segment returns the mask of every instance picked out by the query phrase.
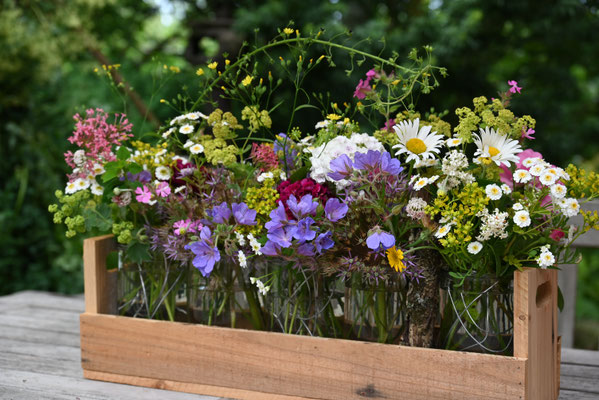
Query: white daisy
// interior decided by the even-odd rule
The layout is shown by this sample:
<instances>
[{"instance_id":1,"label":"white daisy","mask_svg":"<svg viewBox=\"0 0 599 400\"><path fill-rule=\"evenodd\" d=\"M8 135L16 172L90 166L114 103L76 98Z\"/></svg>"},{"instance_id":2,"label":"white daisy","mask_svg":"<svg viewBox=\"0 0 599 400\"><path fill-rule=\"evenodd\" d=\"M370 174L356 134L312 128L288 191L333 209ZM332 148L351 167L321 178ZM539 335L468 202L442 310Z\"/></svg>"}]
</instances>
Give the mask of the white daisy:
<instances>
[{"instance_id":1,"label":"white daisy","mask_svg":"<svg viewBox=\"0 0 599 400\"><path fill-rule=\"evenodd\" d=\"M86 179L79 178L74 181L75 187L75 191L84 190L84 189L88 189L90 185L90 181Z\"/></svg>"},{"instance_id":2,"label":"white daisy","mask_svg":"<svg viewBox=\"0 0 599 400\"><path fill-rule=\"evenodd\" d=\"M480 252L482 248L482 244L480 242L476 241L473 242L472 242L467 246L467 250L469 253L474 255L479 253Z\"/></svg>"},{"instance_id":3,"label":"white daisy","mask_svg":"<svg viewBox=\"0 0 599 400\"><path fill-rule=\"evenodd\" d=\"M319 129L326 128L330 122L331 121L326 120L318 122L315 126L315 129Z\"/></svg>"},{"instance_id":4,"label":"white daisy","mask_svg":"<svg viewBox=\"0 0 599 400\"><path fill-rule=\"evenodd\" d=\"M540 182L544 185L546 186L550 186L554 184L557 180L558 178L557 174L552 173L547 170L546 170L541 173L541 174L539 178Z\"/></svg>"},{"instance_id":5,"label":"white daisy","mask_svg":"<svg viewBox=\"0 0 599 400\"><path fill-rule=\"evenodd\" d=\"M462 143L462 140L459 138L450 138L445 141L446 146L450 148L458 146Z\"/></svg>"},{"instance_id":6,"label":"white daisy","mask_svg":"<svg viewBox=\"0 0 599 400\"><path fill-rule=\"evenodd\" d=\"M200 144L193 144L189 149L189 151L193 154L198 154L203 152L204 151L204 147Z\"/></svg>"},{"instance_id":7,"label":"white daisy","mask_svg":"<svg viewBox=\"0 0 599 400\"><path fill-rule=\"evenodd\" d=\"M427 185L429 182L428 178L424 177L421 177L414 182L413 186L414 190L418 191Z\"/></svg>"},{"instance_id":8,"label":"white daisy","mask_svg":"<svg viewBox=\"0 0 599 400\"><path fill-rule=\"evenodd\" d=\"M519 169L514 172L513 178L516 183L525 183L529 182L532 178L532 176L529 171L528 171L524 169Z\"/></svg>"},{"instance_id":9,"label":"white daisy","mask_svg":"<svg viewBox=\"0 0 599 400\"><path fill-rule=\"evenodd\" d=\"M573 198L567 198L569 199L565 199L564 204L562 207L562 213L568 217L572 217L577 216L580 210L580 206L577 200Z\"/></svg>"},{"instance_id":10,"label":"white daisy","mask_svg":"<svg viewBox=\"0 0 599 400\"><path fill-rule=\"evenodd\" d=\"M540 164L536 164L532 166L529 171L532 176L538 177L542 174L545 169L544 165Z\"/></svg>"},{"instance_id":11,"label":"white daisy","mask_svg":"<svg viewBox=\"0 0 599 400\"><path fill-rule=\"evenodd\" d=\"M274 176L272 172L264 172L266 173L262 173L256 178L259 183L264 182L264 180L269 179L273 179Z\"/></svg>"},{"instance_id":12,"label":"white daisy","mask_svg":"<svg viewBox=\"0 0 599 400\"><path fill-rule=\"evenodd\" d=\"M511 162L517 163L520 158L516 155L522 151L522 149L518 141L510 139L506 136L498 133L493 129L486 127L484 130L480 128L480 136L475 133L473 134L474 142L477 146L477 150L474 155L474 159L476 163L480 163L482 158L486 158L496 163L496 165L504 164L505 166L509 167Z\"/></svg>"},{"instance_id":13,"label":"white daisy","mask_svg":"<svg viewBox=\"0 0 599 400\"><path fill-rule=\"evenodd\" d=\"M542 163L543 161L541 158L537 157L531 157L527 158L522 161L522 165L523 165L527 168L529 168L539 163Z\"/></svg>"},{"instance_id":14,"label":"white daisy","mask_svg":"<svg viewBox=\"0 0 599 400\"><path fill-rule=\"evenodd\" d=\"M521 210L516 212L513 218L514 223L520 227L523 228L528 226L531 224L531 220L528 211L524 210Z\"/></svg>"},{"instance_id":15,"label":"white daisy","mask_svg":"<svg viewBox=\"0 0 599 400\"><path fill-rule=\"evenodd\" d=\"M447 224L438 228L434 235L437 238L441 238L445 236L450 232L451 228L451 224Z\"/></svg>"},{"instance_id":16,"label":"white daisy","mask_svg":"<svg viewBox=\"0 0 599 400\"><path fill-rule=\"evenodd\" d=\"M494 184L490 184L486 186L485 191L488 198L492 200L498 200L502 197L503 193L501 188L498 185Z\"/></svg>"},{"instance_id":17,"label":"white daisy","mask_svg":"<svg viewBox=\"0 0 599 400\"><path fill-rule=\"evenodd\" d=\"M501 186L501 190L502 190L504 194L509 195L512 191L512 189L506 184L502 184Z\"/></svg>"},{"instance_id":18,"label":"white daisy","mask_svg":"<svg viewBox=\"0 0 599 400\"><path fill-rule=\"evenodd\" d=\"M90 189L92 194L100 196L102 195L104 190L102 186L98 184L94 179L91 183L91 189Z\"/></svg>"},{"instance_id":19,"label":"white daisy","mask_svg":"<svg viewBox=\"0 0 599 400\"><path fill-rule=\"evenodd\" d=\"M393 146L393 148L398 148L396 155L404 154L408 155L406 162L413 161L417 162L421 160L432 159L436 156L432 153L439 153L441 144L443 143L443 135L438 134L431 132L432 126L426 126L420 127L420 122L418 118L413 121L402 121L393 127L399 139L399 143Z\"/></svg>"},{"instance_id":20,"label":"white daisy","mask_svg":"<svg viewBox=\"0 0 599 400\"><path fill-rule=\"evenodd\" d=\"M190 120L196 120L200 118L207 119L208 119L208 116L200 112L193 112L186 114L185 117Z\"/></svg>"},{"instance_id":21,"label":"white daisy","mask_svg":"<svg viewBox=\"0 0 599 400\"><path fill-rule=\"evenodd\" d=\"M555 258L551 252L545 249L544 249L536 260L538 264L542 269L546 269L547 267L552 266L555 262Z\"/></svg>"},{"instance_id":22,"label":"white daisy","mask_svg":"<svg viewBox=\"0 0 599 400\"><path fill-rule=\"evenodd\" d=\"M439 176L440 175L434 175L428 178L428 183L431 184L438 180Z\"/></svg>"},{"instance_id":23,"label":"white daisy","mask_svg":"<svg viewBox=\"0 0 599 400\"><path fill-rule=\"evenodd\" d=\"M94 164L93 168L92 169L92 174L95 176L103 174L105 171L104 167L100 164Z\"/></svg>"},{"instance_id":24,"label":"white daisy","mask_svg":"<svg viewBox=\"0 0 599 400\"><path fill-rule=\"evenodd\" d=\"M175 117L172 121L171 119L170 124L171 126L182 121L186 119L186 117L185 115L181 115L177 117Z\"/></svg>"},{"instance_id":25,"label":"white daisy","mask_svg":"<svg viewBox=\"0 0 599 400\"><path fill-rule=\"evenodd\" d=\"M73 182L68 182L65 188L65 193L68 194L72 194L76 192L78 190L74 180Z\"/></svg>"},{"instance_id":26,"label":"white daisy","mask_svg":"<svg viewBox=\"0 0 599 400\"><path fill-rule=\"evenodd\" d=\"M514 204L512 208L513 208L513 210L517 211L522 210L524 209L523 205L520 203L518 202Z\"/></svg>"},{"instance_id":27,"label":"white daisy","mask_svg":"<svg viewBox=\"0 0 599 400\"><path fill-rule=\"evenodd\" d=\"M162 133L162 137L165 139L167 139L175 130L175 129L173 126L166 131Z\"/></svg>"},{"instance_id":28,"label":"white daisy","mask_svg":"<svg viewBox=\"0 0 599 400\"><path fill-rule=\"evenodd\" d=\"M187 124L180 127L179 132L185 134L190 134L194 132L194 127L191 125Z\"/></svg>"},{"instance_id":29,"label":"white daisy","mask_svg":"<svg viewBox=\"0 0 599 400\"><path fill-rule=\"evenodd\" d=\"M556 199L560 199L564 198L567 192L567 190L565 186L559 183L552 186L551 187L551 195Z\"/></svg>"},{"instance_id":30,"label":"white daisy","mask_svg":"<svg viewBox=\"0 0 599 400\"><path fill-rule=\"evenodd\" d=\"M242 268L246 268L247 266L247 259L245 255L242 250L239 250L238 253L238 259L239 263Z\"/></svg>"},{"instance_id":31,"label":"white daisy","mask_svg":"<svg viewBox=\"0 0 599 400\"><path fill-rule=\"evenodd\" d=\"M184 143L183 148L188 148L196 144L193 141L189 140L187 140L185 144Z\"/></svg>"},{"instance_id":32,"label":"white daisy","mask_svg":"<svg viewBox=\"0 0 599 400\"><path fill-rule=\"evenodd\" d=\"M172 175L172 172L170 168L165 166L158 166L155 171L156 178L161 181L165 181L170 179Z\"/></svg>"}]
</instances>

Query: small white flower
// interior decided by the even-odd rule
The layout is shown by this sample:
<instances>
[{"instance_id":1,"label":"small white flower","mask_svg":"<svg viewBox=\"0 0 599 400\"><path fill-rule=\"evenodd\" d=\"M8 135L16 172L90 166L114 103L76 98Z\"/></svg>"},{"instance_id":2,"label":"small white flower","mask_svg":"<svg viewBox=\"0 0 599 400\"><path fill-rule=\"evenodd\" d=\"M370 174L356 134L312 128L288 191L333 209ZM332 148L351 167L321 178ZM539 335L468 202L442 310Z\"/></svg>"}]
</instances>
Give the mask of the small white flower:
<instances>
[{"instance_id":1,"label":"small white flower","mask_svg":"<svg viewBox=\"0 0 599 400\"><path fill-rule=\"evenodd\" d=\"M547 267L552 266L555 262L555 258L551 252L547 250L543 251L542 251L540 255L536 260L538 264L542 269L546 269Z\"/></svg>"},{"instance_id":2,"label":"small white flower","mask_svg":"<svg viewBox=\"0 0 599 400\"><path fill-rule=\"evenodd\" d=\"M326 120L318 122L315 126L315 129L319 129L326 128L328 125L330 121Z\"/></svg>"},{"instance_id":3,"label":"small white flower","mask_svg":"<svg viewBox=\"0 0 599 400\"><path fill-rule=\"evenodd\" d=\"M86 160L85 150L79 149L73 154L73 161L75 164L76 165L80 167L84 165Z\"/></svg>"},{"instance_id":4,"label":"small white flower","mask_svg":"<svg viewBox=\"0 0 599 400\"><path fill-rule=\"evenodd\" d=\"M482 248L482 244L480 242L476 241L473 242L472 242L467 246L467 250L469 253L474 255L479 253L480 252Z\"/></svg>"},{"instance_id":5,"label":"small white flower","mask_svg":"<svg viewBox=\"0 0 599 400\"><path fill-rule=\"evenodd\" d=\"M101 196L102 195L104 191L103 187L98 184L94 179L91 183L91 193L95 195Z\"/></svg>"},{"instance_id":6,"label":"small white flower","mask_svg":"<svg viewBox=\"0 0 599 400\"><path fill-rule=\"evenodd\" d=\"M525 183L529 182L532 178L532 176L529 171L523 169L519 169L514 172L514 173L513 177L515 182L518 183Z\"/></svg>"},{"instance_id":7,"label":"small white flower","mask_svg":"<svg viewBox=\"0 0 599 400\"><path fill-rule=\"evenodd\" d=\"M154 155L157 157L159 157L166 154L167 153L167 149L163 149L159 151Z\"/></svg>"},{"instance_id":8,"label":"small white flower","mask_svg":"<svg viewBox=\"0 0 599 400\"><path fill-rule=\"evenodd\" d=\"M270 289L270 286L265 286L263 282L262 282L258 279L254 277L250 277L250 281L251 283L256 285L261 295L266 295Z\"/></svg>"},{"instance_id":9,"label":"small white flower","mask_svg":"<svg viewBox=\"0 0 599 400\"><path fill-rule=\"evenodd\" d=\"M541 164L536 164L532 166L529 171L532 176L538 177L542 174L545 169L545 167Z\"/></svg>"},{"instance_id":10,"label":"small white flower","mask_svg":"<svg viewBox=\"0 0 599 400\"><path fill-rule=\"evenodd\" d=\"M567 198L569 199L565 199L564 207L563 205L562 208L562 212L563 212L565 216L572 217L577 216L580 210L580 206L577 200L573 198Z\"/></svg>"},{"instance_id":11,"label":"small white flower","mask_svg":"<svg viewBox=\"0 0 599 400\"><path fill-rule=\"evenodd\" d=\"M488 198L492 200L499 200L502 196L503 193L501 189L498 185L494 184L491 184L486 186L485 191Z\"/></svg>"},{"instance_id":12,"label":"small white flower","mask_svg":"<svg viewBox=\"0 0 599 400\"><path fill-rule=\"evenodd\" d=\"M236 231L234 232L239 245L242 246L244 246L246 244L245 237L240 233Z\"/></svg>"},{"instance_id":13,"label":"small white flower","mask_svg":"<svg viewBox=\"0 0 599 400\"><path fill-rule=\"evenodd\" d=\"M418 191L424 187L429 183L428 178L424 177L419 177L421 178L417 179L413 185L414 190Z\"/></svg>"},{"instance_id":14,"label":"small white flower","mask_svg":"<svg viewBox=\"0 0 599 400\"><path fill-rule=\"evenodd\" d=\"M283 181L287 180L287 176L285 172L281 172L280 175L280 179Z\"/></svg>"},{"instance_id":15,"label":"small white flower","mask_svg":"<svg viewBox=\"0 0 599 400\"><path fill-rule=\"evenodd\" d=\"M92 174L95 176L103 174L105 171L104 167L100 164L96 164L98 163L94 164L92 171Z\"/></svg>"},{"instance_id":16,"label":"small white flower","mask_svg":"<svg viewBox=\"0 0 599 400\"><path fill-rule=\"evenodd\" d=\"M166 139L176 130L174 129L176 128L172 127L167 130L168 131L163 132L162 136L165 140Z\"/></svg>"},{"instance_id":17,"label":"small white flower","mask_svg":"<svg viewBox=\"0 0 599 400\"><path fill-rule=\"evenodd\" d=\"M524 207L523 206L521 203L518 202L513 205L513 210L517 211L522 210L523 210Z\"/></svg>"},{"instance_id":18,"label":"small white flower","mask_svg":"<svg viewBox=\"0 0 599 400\"><path fill-rule=\"evenodd\" d=\"M156 178L161 181L165 181L170 179L172 175L172 172L170 168L165 166L158 166L155 171Z\"/></svg>"},{"instance_id":19,"label":"small white flower","mask_svg":"<svg viewBox=\"0 0 599 400\"><path fill-rule=\"evenodd\" d=\"M78 190L74 180L73 182L68 182L65 188L65 193L68 194L72 194L76 192Z\"/></svg>"},{"instance_id":20,"label":"small white flower","mask_svg":"<svg viewBox=\"0 0 599 400\"><path fill-rule=\"evenodd\" d=\"M437 238L441 238L445 236L450 232L451 228L451 224L447 224L440 227L439 228L435 233L434 236Z\"/></svg>"},{"instance_id":21,"label":"small white flower","mask_svg":"<svg viewBox=\"0 0 599 400\"><path fill-rule=\"evenodd\" d=\"M75 187L76 188L75 191L77 191L81 190L88 189L90 185L90 181L86 179L79 178L74 181Z\"/></svg>"},{"instance_id":22,"label":"small white flower","mask_svg":"<svg viewBox=\"0 0 599 400\"><path fill-rule=\"evenodd\" d=\"M541 174L539 178L541 183L546 186L550 186L554 184L557 180L558 178L557 174L551 172L547 170L546 170L541 173Z\"/></svg>"},{"instance_id":23,"label":"small white flower","mask_svg":"<svg viewBox=\"0 0 599 400\"><path fill-rule=\"evenodd\" d=\"M272 172L264 172L266 173L262 173L257 177L257 181L259 182L263 182L266 179L273 179L274 176Z\"/></svg>"},{"instance_id":24,"label":"small white flower","mask_svg":"<svg viewBox=\"0 0 599 400\"><path fill-rule=\"evenodd\" d=\"M193 154L198 154L203 152L204 151L204 147L200 144L193 144L189 149L189 151Z\"/></svg>"},{"instance_id":25,"label":"small white flower","mask_svg":"<svg viewBox=\"0 0 599 400\"><path fill-rule=\"evenodd\" d=\"M200 118L208 119L208 116L207 116L200 112L193 112L186 114L185 117L190 120L196 120Z\"/></svg>"},{"instance_id":26,"label":"small white flower","mask_svg":"<svg viewBox=\"0 0 599 400\"><path fill-rule=\"evenodd\" d=\"M523 160L521 164L528 168L529 168L536 164L543 162L544 161L540 158L536 157L531 157Z\"/></svg>"},{"instance_id":27,"label":"small white flower","mask_svg":"<svg viewBox=\"0 0 599 400\"><path fill-rule=\"evenodd\" d=\"M187 140L185 144L184 143L183 148L188 148L194 145L195 143L193 141L189 140Z\"/></svg>"},{"instance_id":28,"label":"small white flower","mask_svg":"<svg viewBox=\"0 0 599 400\"><path fill-rule=\"evenodd\" d=\"M520 227L523 228L528 226L531 224L531 220L528 211L524 210L521 210L516 212L513 218L514 223Z\"/></svg>"},{"instance_id":29,"label":"small white flower","mask_svg":"<svg viewBox=\"0 0 599 400\"><path fill-rule=\"evenodd\" d=\"M428 178L428 184L431 184L435 182L439 177L439 175L434 175Z\"/></svg>"},{"instance_id":30,"label":"small white flower","mask_svg":"<svg viewBox=\"0 0 599 400\"><path fill-rule=\"evenodd\" d=\"M178 194L179 193L185 189L187 187L185 186L180 186L178 187L173 191Z\"/></svg>"},{"instance_id":31,"label":"small white flower","mask_svg":"<svg viewBox=\"0 0 599 400\"><path fill-rule=\"evenodd\" d=\"M247 266L247 259L245 255L242 250L239 250L238 253L238 257L239 263L242 268L246 268Z\"/></svg>"},{"instance_id":32,"label":"small white flower","mask_svg":"<svg viewBox=\"0 0 599 400\"><path fill-rule=\"evenodd\" d=\"M512 189L506 184L502 184L501 187L502 192L507 195L509 195L512 191Z\"/></svg>"},{"instance_id":33,"label":"small white flower","mask_svg":"<svg viewBox=\"0 0 599 400\"><path fill-rule=\"evenodd\" d=\"M194 128L192 125L186 124L187 125L183 125L179 130L179 132L188 135L186 134L190 134L194 132Z\"/></svg>"},{"instance_id":34,"label":"small white flower","mask_svg":"<svg viewBox=\"0 0 599 400\"><path fill-rule=\"evenodd\" d=\"M451 138L446 140L446 146L450 148L455 147L461 144L462 142L463 141L459 138Z\"/></svg>"},{"instance_id":35,"label":"small white flower","mask_svg":"<svg viewBox=\"0 0 599 400\"><path fill-rule=\"evenodd\" d=\"M559 183L552 186L551 187L551 195L556 199L560 199L564 198L567 192L567 190L565 186Z\"/></svg>"}]
</instances>

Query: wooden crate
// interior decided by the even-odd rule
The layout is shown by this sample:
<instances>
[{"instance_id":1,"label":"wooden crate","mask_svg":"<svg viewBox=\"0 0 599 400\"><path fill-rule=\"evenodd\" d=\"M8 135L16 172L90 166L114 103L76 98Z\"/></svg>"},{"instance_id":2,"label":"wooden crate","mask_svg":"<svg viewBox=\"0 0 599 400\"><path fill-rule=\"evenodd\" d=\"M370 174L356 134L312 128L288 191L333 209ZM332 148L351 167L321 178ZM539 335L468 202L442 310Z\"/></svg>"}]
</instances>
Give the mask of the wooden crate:
<instances>
[{"instance_id":1,"label":"wooden crate","mask_svg":"<svg viewBox=\"0 0 599 400\"><path fill-rule=\"evenodd\" d=\"M109 235L88 239L84 242L85 286L85 312L80 317L82 367L85 378L201 394L242 399L332 399L339 400L373 398L388 399L557 399L559 391L560 344L557 335L557 271L532 269L516 273L514 285L514 357L420 348L336 339L321 338L124 317L109 314L115 311L115 273L106 270L106 255L115 248L114 238Z\"/></svg>"}]
</instances>

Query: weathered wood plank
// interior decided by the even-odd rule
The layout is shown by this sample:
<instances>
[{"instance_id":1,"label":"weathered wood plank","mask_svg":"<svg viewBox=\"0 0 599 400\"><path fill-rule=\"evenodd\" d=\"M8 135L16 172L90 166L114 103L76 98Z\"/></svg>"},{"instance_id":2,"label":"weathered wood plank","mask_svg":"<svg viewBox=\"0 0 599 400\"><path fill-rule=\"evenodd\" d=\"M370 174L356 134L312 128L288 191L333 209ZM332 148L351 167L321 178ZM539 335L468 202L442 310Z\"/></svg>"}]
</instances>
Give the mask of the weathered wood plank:
<instances>
[{"instance_id":1,"label":"weathered wood plank","mask_svg":"<svg viewBox=\"0 0 599 400\"><path fill-rule=\"evenodd\" d=\"M43 306L57 309L65 311L70 311L78 313L84 312L83 295L68 296L46 292L34 291L23 291L9 295L0 297L0 313L2 313L6 310L10 310L26 306L34 307L35 306Z\"/></svg>"},{"instance_id":2,"label":"weathered wood plank","mask_svg":"<svg viewBox=\"0 0 599 400\"><path fill-rule=\"evenodd\" d=\"M561 355L562 364L579 364L584 365L595 366L599 367L599 351L592 351L576 349L562 349L562 357Z\"/></svg>"},{"instance_id":3,"label":"weathered wood plank","mask_svg":"<svg viewBox=\"0 0 599 400\"><path fill-rule=\"evenodd\" d=\"M12 326L34 329L51 330L57 332L65 331L66 332L78 332L78 323L75 321L64 320L66 321L58 321L52 320L50 315L46 315L43 319L29 317L21 315L10 315L2 314L0 316L2 323Z\"/></svg>"},{"instance_id":4,"label":"weathered wood plank","mask_svg":"<svg viewBox=\"0 0 599 400\"><path fill-rule=\"evenodd\" d=\"M66 330L56 331L45 329L24 328L19 326L10 325L0 318L0 341L7 339L8 340L20 340L25 342L41 344L50 346L54 345L67 346L78 348L80 347L80 338L78 328L76 332Z\"/></svg>"},{"instance_id":5,"label":"weathered wood plank","mask_svg":"<svg viewBox=\"0 0 599 400\"><path fill-rule=\"evenodd\" d=\"M517 358L339 340L232 329L86 313L81 315L82 365L86 370L217 386L302 397L315 397L336 400L361 399L366 396L374 398L433 399L489 399L524 398L524 375L527 361Z\"/></svg>"},{"instance_id":6,"label":"weathered wood plank","mask_svg":"<svg viewBox=\"0 0 599 400\"><path fill-rule=\"evenodd\" d=\"M580 365L570 364L562 364L562 377L577 377L592 380L599 383L599 367L593 366Z\"/></svg>"},{"instance_id":7,"label":"weathered wood plank","mask_svg":"<svg viewBox=\"0 0 599 400\"><path fill-rule=\"evenodd\" d=\"M196 395L172 392L162 390L116 384L70 377L62 377L58 379L52 375L0 368L0 392L3 399L7 398L6 394L1 392L3 389L8 393L14 393L15 399L24 400L42 399L95 400L137 400L141 399L156 400L216 400L216 397L200 397Z\"/></svg>"},{"instance_id":8,"label":"weathered wood plank","mask_svg":"<svg viewBox=\"0 0 599 400\"><path fill-rule=\"evenodd\" d=\"M84 282L85 304L85 311L91 313L116 313L117 306L116 301L115 285L113 284L112 279L116 279L116 275L107 273L106 265L106 261L108 254L116 250L116 242L113 235L106 235L104 236L93 237L84 240L83 250L84 266Z\"/></svg>"},{"instance_id":9,"label":"weathered wood plank","mask_svg":"<svg viewBox=\"0 0 599 400\"><path fill-rule=\"evenodd\" d=\"M560 393L559 400L597 400L597 395L592 393L585 393L580 391L566 390L560 390Z\"/></svg>"}]
</instances>

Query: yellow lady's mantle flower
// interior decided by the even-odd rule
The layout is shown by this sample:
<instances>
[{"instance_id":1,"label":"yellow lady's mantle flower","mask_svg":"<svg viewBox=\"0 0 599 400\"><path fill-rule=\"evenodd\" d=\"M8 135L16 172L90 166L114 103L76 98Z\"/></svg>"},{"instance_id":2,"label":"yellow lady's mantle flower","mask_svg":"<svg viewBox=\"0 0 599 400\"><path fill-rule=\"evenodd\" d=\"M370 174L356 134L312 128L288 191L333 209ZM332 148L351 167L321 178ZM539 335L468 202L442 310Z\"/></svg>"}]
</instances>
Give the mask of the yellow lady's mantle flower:
<instances>
[{"instance_id":1,"label":"yellow lady's mantle flower","mask_svg":"<svg viewBox=\"0 0 599 400\"><path fill-rule=\"evenodd\" d=\"M387 257L389 262L391 266L395 271L400 272L405 271L406 267L402 260L404 259L404 255L402 250L398 249L394 246L387 250Z\"/></svg>"},{"instance_id":2,"label":"yellow lady's mantle flower","mask_svg":"<svg viewBox=\"0 0 599 400\"><path fill-rule=\"evenodd\" d=\"M253 79L253 77L249 75L248 75L242 80L242 84L244 87L250 85Z\"/></svg>"}]
</instances>

